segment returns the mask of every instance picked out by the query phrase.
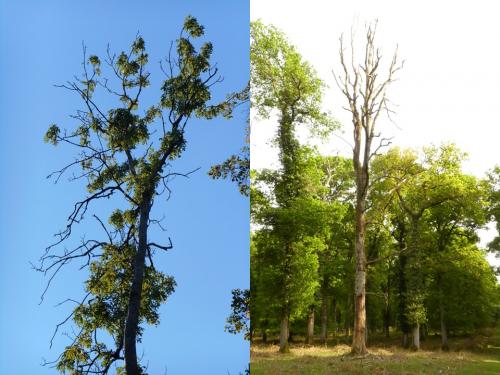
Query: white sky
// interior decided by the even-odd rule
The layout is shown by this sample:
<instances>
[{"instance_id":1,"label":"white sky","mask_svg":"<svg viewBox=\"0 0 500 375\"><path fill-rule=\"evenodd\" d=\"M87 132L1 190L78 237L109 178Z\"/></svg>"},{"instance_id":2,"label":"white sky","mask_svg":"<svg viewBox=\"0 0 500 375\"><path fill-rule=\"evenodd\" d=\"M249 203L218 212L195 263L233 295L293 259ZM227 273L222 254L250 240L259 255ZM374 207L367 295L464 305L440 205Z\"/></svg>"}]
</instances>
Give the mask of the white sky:
<instances>
[{"instance_id":1,"label":"white sky","mask_svg":"<svg viewBox=\"0 0 500 375\"><path fill-rule=\"evenodd\" d=\"M397 113L393 118L398 126L385 119L379 122L379 128L385 136L394 136L393 144L403 147L419 147L433 143L452 142L470 155L464 167L467 172L480 176L500 162L500 104L500 1L395 1L381 0L373 1L281 0L251 0L251 19L274 25L281 29L307 61L315 67L319 75L329 87L326 91L324 104L345 127L344 138L350 142L352 137L349 113L342 109L346 102L333 82L332 70L340 67L338 54L339 36L343 33L348 37L353 24L361 37L366 23L378 18L378 42L387 60L392 56L395 46L399 45L399 56L405 60L404 69L398 73L399 80L389 89L389 98L398 105L395 109ZM272 121L252 121L251 148L252 168L272 167L277 161L276 152L268 145L276 130ZM321 153L350 155L350 149L341 139L334 137L331 141L320 146ZM494 229L481 232L482 245L495 235Z\"/></svg>"}]
</instances>

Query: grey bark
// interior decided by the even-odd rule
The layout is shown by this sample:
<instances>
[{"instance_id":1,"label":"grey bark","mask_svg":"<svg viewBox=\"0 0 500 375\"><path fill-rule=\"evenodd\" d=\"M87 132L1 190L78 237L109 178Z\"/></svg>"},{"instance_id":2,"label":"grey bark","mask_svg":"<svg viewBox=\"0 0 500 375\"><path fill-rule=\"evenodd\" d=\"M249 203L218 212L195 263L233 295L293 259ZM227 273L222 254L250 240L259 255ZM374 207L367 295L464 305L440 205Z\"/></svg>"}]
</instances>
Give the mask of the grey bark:
<instances>
[{"instance_id":1,"label":"grey bark","mask_svg":"<svg viewBox=\"0 0 500 375\"><path fill-rule=\"evenodd\" d=\"M306 344L308 345L312 345L314 341L314 323L315 313L314 308L311 308L309 314L307 323L307 327Z\"/></svg>"},{"instance_id":2,"label":"grey bark","mask_svg":"<svg viewBox=\"0 0 500 375\"><path fill-rule=\"evenodd\" d=\"M327 342L328 330L328 296L325 290L323 290L322 295L321 317L321 325L320 340L325 346Z\"/></svg>"},{"instance_id":3,"label":"grey bark","mask_svg":"<svg viewBox=\"0 0 500 375\"><path fill-rule=\"evenodd\" d=\"M356 206L356 222L355 245L355 269L354 318L354 326L352 346L352 353L357 354L364 354L367 352L366 345L366 309L365 305L366 295L366 268L365 239L365 204L366 194L358 192L358 200ZM365 189L367 184L361 182ZM360 178L364 180L364 176ZM362 198L360 195L364 195Z\"/></svg>"},{"instance_id":4,"label":"grey bark","mask_svg":"<svg viewBox=\"0 0 500 375\"><path fill-rule=\"evenodd\" d=\"M136 347L138 326L139 322L139 315L141 300L142 288L144 277L145 259L147 247L147 232L150 209L150 203L151 199L146 196L140 209L139 230L139 241L137 250L134 261L134 272L129 297L128 309L125 326L124 344L125 358L125 364L127 375L139 375L140 373L137 357L137 352Z\"/></svg>"},{"instance_id":5,"label":"grey bark","mask_svg":"<svg viewBox=\"0 0 500 375\"><path fill-rule=\"evenodd\" d=\"M438 272L437 277L437 285L439 292L439 304L440 320L441 342L441 348L444 352L449 350L448 340L447 329L445 321L445 315L443 299L444 299L443 293L442 282L442 276L441 272Z\"/></svg>"},{"instance_id":6,"label":"grey bark","mask_svg":"<svg viewBox=\"0 0 500 375\"><path fill-rule=\"evenodd\" d=\"M289 353L289 341L288 343L289 335L289 322L288 315L286 315L282 318L280 326L280 346L279 351L282 353Z\"/></svg>"},{"instance_id":7,"label":"grey bark","mask_svg":"<svg viewBox=\"0 0 500 375\"><path fill-rule=\"evenodd\" d=\"M420 323L417 322L414 326L413 329L413 349L416 350L420 350Z\"/></svg>"}]
</instances>

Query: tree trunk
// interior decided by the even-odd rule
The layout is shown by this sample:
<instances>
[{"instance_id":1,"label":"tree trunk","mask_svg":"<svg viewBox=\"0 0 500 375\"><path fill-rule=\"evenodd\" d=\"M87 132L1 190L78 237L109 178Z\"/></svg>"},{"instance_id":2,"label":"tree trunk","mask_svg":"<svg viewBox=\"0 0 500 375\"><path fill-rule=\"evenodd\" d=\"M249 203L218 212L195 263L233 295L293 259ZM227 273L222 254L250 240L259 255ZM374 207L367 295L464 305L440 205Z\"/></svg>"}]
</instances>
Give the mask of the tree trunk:
<instances>
[{"instance_id":1,"label":"tree trunk","mask_svg":"<svg viewBox=\"0 0 500 375\"><path fill-rule=\"evenodd\" d=\"M345 309L344 318L344 331L346 338L350 336L350 310L350 305L351 307L350 300L351 295L352 294L348 293L347 298Z\"/></svg>"},{"instance_id":2,"label":"tree trunk","mask_svg":"<svg viewBox=\"0 0 500 375\"><path fill-rule=\"evenodd\" d=\"M384 298L384 312L383 316L384 324L384 333L386 338L390 337L389 329L390 330L391 313L390 308L390 300L391 296L390 291L390 273L391 275L390 269L389 269L387 277L387 286L385 287Z\"/></svg>"},{"instance_id":3,"label":"tree trunk","mask_svg":"<svg viewBox=\"0 0 500 375\"><path fill-rule=\"evenodd\" d=\"M288 340L289 338L289 323L288 314L285 314L282 318L280 326L280 345L279 352L282 353L290 353Z\"/></svg>"},{"instance_id":4,"label":"tree trunk","mask_svg":"<svg viewBox=\"0 0 500 375\"><path fill-rule=\"evenodd\" d=\"M403 332L402 339L402 344L403 348L408 349L409 347L409 336L408 332Z\"/></svg>"},{"instance_id":5,"label":"tree trunk","mask_svg":"<svg viewBox=\"0 0 500 375\"><path fill-rule=\"evenodd\" d=\"M313 345L314 339L314 321L315 315L314 308L311 308L309 314L307 324L307 326L306 345Z\"/></svg>"},{"instance_id":6,"label":"tree trunk","mask_svg":"<svg viewBox=\"0 0 500 375\"><path fill-rule=\"evenodd\" d=\"M444 308L441 300L440 306L440 310L441 340L442 344L441 345L441 349L444 351L449 351L447 329L444 317Z\"/></svg>"},{"instance_id":7,"label":"tree trunk","mask_svg":"<svg viewBox=\"0 0 500 375\"><path fill-rule=\"evenodd\" d=\"M399 317L401 330L403 335L402 338L402 344L403 348L408 349L410 345L409 340L410 325L406 316L407 294L407 289L406 274L405 276L406 269L407 257L404 255L400 255L399 264L399 270L398 274L399 282L398 286L399 288L399 305L398 303L399 311Z\"/></svg>"},{"instance_id":8,"label":"tree trunk","mask_svg":"<svg viewBox=\"0 0 500 375\"><path fill-rule=\"evenodd\" d=\"M420 350L420 323L416 323L414 326L413 331L413 349L416 350Z\"/></svg>"},{"instance_id":9,"label":"tree trunk","mask_svg":"<svg viewBox=\"0 0 500 375\"><path fill-rule=\"evenodd\" d=\"M333 331L333 335L335 336L337 331L338 321L339 323L340 319L341 318L337 319L337 300L334 296L333 301L333 306L332 310L333 310L332 314L333 322L332 320L333 326L332 324ZM340 315L340 310L339 313ZM328 338L328 333L327 336Z\"/></svg>"},{"instance_id":10,"label":"tree trunk","mask_svg":"<svg viewBox=\"0 0 500 375\"><path fill-rule=\"evenodd\" d=\"M425 341L427 339L428 333L428 325L426 323L421 325L420 334L420 341Z\"/></svg>"},{"instance_id":11,"label":"tree trunk","mask_svg":"<svg viewBox=\"0 0 500 375\"><path fill-rule=\"evenodd\" d=\"M129 297L128 309L125 326L124 344L125 358L125 364L127 375L140 375L139 365L137 359L137 352L136 347L140 308L141 302L142 288L144 277L145 259L147 247L147 233L151 199L144 196L143 203L140 208L139 229L139 241L137 250L134 261L133 276Z\"/></svg>"},{"instance_id":12,"label":"tree trunk","mask_svg":"<svg viewBox=\"0 0 500 375\"><path fill-rule=\"evenodd\" d=\"M384 314L384 334L386 338L389 338L390 336L390 317L388 311L386 310Z\"/></svg>"},{"instance_id":13,"label":"tree trunk","mask_svg":"<svg viewBox=\"0 0 500 375\"><path fill-rule=\"evenodd\" d=\"M327 292L323 289L322 296L321 317L321 332L320 339L321 343L325 345L327 344L328 328L328 297Z\"/></svg>"},{"instance_id":14,"label":"tree trunk","mask_svg":"<svg viewBox=\"0 0 500 375\"><path fill-rule=\"evenodd\" d=\"M437 283L439 295L439 303L440 317L441 339L441 349L444 351L449 351L448 339L446 323L445 322L445 316L443 298L444 298L442 288L442 276L440 272L438 272L437 279Z\"/></svg>"},{"instance_id":15,"label":"tree trunk","mask_svg":"<svg viewBox=\"0 0 500 375\"><path fill-rule=\"evenodd\" d=\"M355 245L355 260L356 264L355 273L355 280L354 309L355 309L353 338L351 351L353 354L362 355L366 354L366 309L365 305L366 267L366 259L364 246L365 236L365 216L364 212L365 206L364 197L360 198L358 193L358 201L356 205L356 222Z\"/></svg>"}]
</instances>

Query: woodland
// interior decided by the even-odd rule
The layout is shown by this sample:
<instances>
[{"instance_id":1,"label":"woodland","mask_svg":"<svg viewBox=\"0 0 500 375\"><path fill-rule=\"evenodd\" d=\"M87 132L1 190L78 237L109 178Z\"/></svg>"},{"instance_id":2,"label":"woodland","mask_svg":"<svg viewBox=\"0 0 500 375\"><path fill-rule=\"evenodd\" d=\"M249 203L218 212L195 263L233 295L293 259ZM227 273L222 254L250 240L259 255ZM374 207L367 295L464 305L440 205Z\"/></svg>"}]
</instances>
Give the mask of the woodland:
<instances>
[{"instance_id":1,"label":"woodland","mask_svg":"<svg viewBox=\"0 0 500 375\"><path fill-rule=\"evenodd\" d=\"M500 344L496 330L500 317L500 287L497 279L498 271L485 259L488 253L500 254L500 237L496 238L485 247L479 245L479 230L490 224L500 231L500 167L492 164L488 173L481 178L464 172L463 164L468 156L451 142L414 149L400 147L380 131L379 124L391 118L390 88L396 79L404 79L404 65L397 52L385 56L376 43L376 22L365 28L362 45L342 36L331 82L323 81L282 32L273 26L256 21L251 24L251 86L252 126L260 126L259 119L272 120L277 129L273 142L279 161L279 168L251 170L251 286L249 298L251 322L248 332L251 343L251 370L257 374L280 373L286 374L369 373L472 373L491 374L500 372ZM298 135L298 129L307 129L310 137L324 140L339 131L340 125L333 114L324 110L323 96L326 83L340 91L353 123L343 125L352 144L352 155L324 155Z\"/></svg>"}]
</instances>

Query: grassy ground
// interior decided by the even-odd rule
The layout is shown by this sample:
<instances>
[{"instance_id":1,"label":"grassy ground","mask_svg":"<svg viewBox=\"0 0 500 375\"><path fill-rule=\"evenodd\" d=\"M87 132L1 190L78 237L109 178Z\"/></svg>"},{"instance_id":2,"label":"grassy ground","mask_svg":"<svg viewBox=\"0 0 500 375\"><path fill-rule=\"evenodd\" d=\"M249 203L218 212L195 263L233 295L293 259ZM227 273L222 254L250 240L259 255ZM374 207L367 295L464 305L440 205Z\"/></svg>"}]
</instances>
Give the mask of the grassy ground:
<instances>
[{"instance_id":1,"label":"grassy ground","mask_svg":"<svg viewBox=\"0 0 500 375\"><path fill-rule=\"evenodd\" d=\"M369 347L370 354L365 358L354 358L348 355L350 347L345 344L331 344L327 347L316 346L308 347L298 344L291 344L291 354L282 355L278 353L278 346L272 345L252 344L251 353L251 375L267 374L302 375L359 374L382 375L403 374L407 375L414 374L431 374L500 375L500 330L482 336L454 339L450 340L450 352L443 352L439 350L439 337L430 337L423 343L421 352L414 352L398 348L396 339L390 340L375 340Z\"/></svg>"}]
</instances>

